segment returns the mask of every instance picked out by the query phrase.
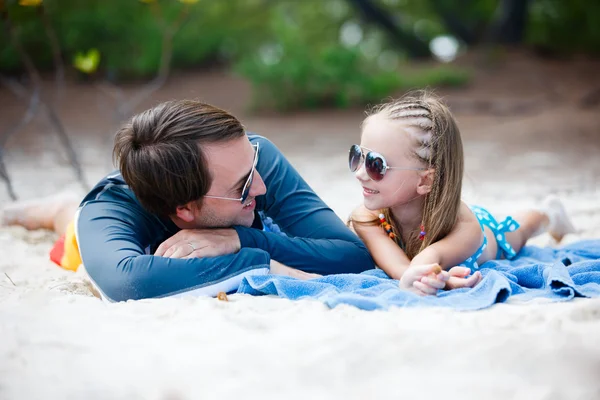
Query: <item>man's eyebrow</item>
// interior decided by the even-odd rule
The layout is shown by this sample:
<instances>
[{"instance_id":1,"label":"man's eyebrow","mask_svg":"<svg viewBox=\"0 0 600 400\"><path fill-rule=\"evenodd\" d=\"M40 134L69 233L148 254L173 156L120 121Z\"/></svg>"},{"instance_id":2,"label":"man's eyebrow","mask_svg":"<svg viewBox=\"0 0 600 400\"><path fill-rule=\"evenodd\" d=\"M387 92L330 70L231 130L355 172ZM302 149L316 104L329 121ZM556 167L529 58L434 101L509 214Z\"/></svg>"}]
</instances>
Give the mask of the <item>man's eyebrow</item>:
<instances>
[{"instance_id":1,"label":"man's eyebrow","mask_svg":"<svg viewBox=\"0 0 600 400\"><path fill-rule=\"evenodd\" d=\"M254 167L254 163L251 167L249 172L243 176L234 184L230 190L232 191L234 190L241 189L248 179ZM257 157L257 154L255 154L255 157ZM254 149L254 144L253 147Z\"/></svg>"},{"instance_id":2,"label":"man's eyebrow","mask_svg":"<svg viewBox=\"0 0 600 400\"><path fill-rule=\"evenodd\" d=\"M241 188L245 183L247 181L248 177L251 172L251 169L250 172L237 181L235 185L234 184L231 190L234 190L241 189Z\"/></svg>"}]
</instances>

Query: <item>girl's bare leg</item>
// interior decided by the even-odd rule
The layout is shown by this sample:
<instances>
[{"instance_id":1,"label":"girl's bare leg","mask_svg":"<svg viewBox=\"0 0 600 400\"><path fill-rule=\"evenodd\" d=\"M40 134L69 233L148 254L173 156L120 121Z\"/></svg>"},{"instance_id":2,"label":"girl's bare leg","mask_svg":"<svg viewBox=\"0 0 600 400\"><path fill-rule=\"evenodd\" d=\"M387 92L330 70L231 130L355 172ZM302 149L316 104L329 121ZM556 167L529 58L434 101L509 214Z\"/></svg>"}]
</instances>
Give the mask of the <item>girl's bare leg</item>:
<instances>
[{"instance_id":1,"label":"girl's bare leg","mask_svg":"<svg viewBox=\"0 0 600 400\"><path fill-rule=\"evenodd\" d=\"M518 229L512 232L505 233L506 240L512 247L518 253L530 238L534 237L546 231L549 224L549 218L547 214L538 210L529 210L516 214L513 218L521 225Z\"/></svg>"},{"instance_id":2,"label":"girl's bare leg","mask_svg":"<svg viewBox=\"0 0 600 400\"><path fill-rule=\"evenodd\" d=\"M539 210L530 210L517 215L513 218L520 224L520 228L513 232L509 232L505 234L507 240L517 253L529 239L545 232L547 232L559 243L566 234L577 232L567 214L563 204L556 196L550 196L543 201Z\"/></svg>"},{"instance_id":3,"label":"girl's bare leg","mask_svg":"<svg viewBox=\"0 0 600 400\"><path fill-rule=\"evenodd\" d=\"M512 232L505 233L506 239L517 253L519 252L528 240L540 234L547 232L559 243L566 234L576 232L576 231L567 214L561 201L556 196L552 196L545 199L540 208L536 210L530 210L518 213L513 218L521 225L518 229ZM487 261L496 259L498 246L496 240L495 235L487 225L484 229L488 244L482 255L478 258L478 263L481 264Z\"/></svg>"},{"instance_id":4,"label":"girl's bare leg","mask_svg":"<svg viewBox=\"0 0 600 400\"><path fill-rule=\"evenodd\" d=\"M38 199L12 203L0 210L0 225L15 225L22 226L29 230L42 229L52 230L56 232L60 235L64 234L68 225L72 220L81 200L80 196L74 193L62 193Z\"/></svg>"}]
</instances>

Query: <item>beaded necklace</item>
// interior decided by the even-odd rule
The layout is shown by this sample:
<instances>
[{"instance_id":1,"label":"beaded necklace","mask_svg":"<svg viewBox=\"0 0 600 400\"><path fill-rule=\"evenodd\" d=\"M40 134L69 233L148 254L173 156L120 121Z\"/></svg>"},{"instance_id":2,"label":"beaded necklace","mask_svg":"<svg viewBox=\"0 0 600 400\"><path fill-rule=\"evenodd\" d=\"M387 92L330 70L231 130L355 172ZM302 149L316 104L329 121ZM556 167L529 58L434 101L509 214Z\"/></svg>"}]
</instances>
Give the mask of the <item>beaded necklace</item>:
<instances>
[{"instance_id":1,"label":"beaded necklace","mask_svg":"<svg viewBox=\"0 0 600 400\"><path fill-rule=\"evenodd\" d=\"M384 214L382 213L380 214L379 215L379 219L382 227L391 239L394 240L396 236L391 225L386 219ZM421 223L420 228L419 240L423 241L425 237L426 233L424 229L424 225L422 224Z\"/></svg>"}]
</instances>

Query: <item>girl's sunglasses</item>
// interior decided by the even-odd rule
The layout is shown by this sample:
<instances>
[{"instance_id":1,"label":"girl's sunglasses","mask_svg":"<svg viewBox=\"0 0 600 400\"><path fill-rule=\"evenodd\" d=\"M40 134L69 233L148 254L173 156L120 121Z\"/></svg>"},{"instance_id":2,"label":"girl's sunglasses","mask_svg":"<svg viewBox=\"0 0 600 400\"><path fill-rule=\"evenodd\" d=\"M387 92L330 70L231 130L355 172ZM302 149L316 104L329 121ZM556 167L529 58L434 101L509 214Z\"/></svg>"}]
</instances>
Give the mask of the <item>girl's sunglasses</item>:
<instances>
[{"instance_id":1,"label":"girl's sunglasses","mask_svg":"<svg viewBox=\"0 0 600 400\"><path fill-rule=\"evenodd\" d=\"M361 147L360 145L355 144L351 146L349 153L349 168L351 172L356 172L361 166L363 162L367 173L370 178L375 181L379 181L383 179L388 169L405 170L412 170L416 171L421 170L425 170L425 168L414 168L392 167L387 165L387 162L383 155L366 148ZM363 149L368 151L365 156L363 152Z\"/></svg>"}]
</instances>

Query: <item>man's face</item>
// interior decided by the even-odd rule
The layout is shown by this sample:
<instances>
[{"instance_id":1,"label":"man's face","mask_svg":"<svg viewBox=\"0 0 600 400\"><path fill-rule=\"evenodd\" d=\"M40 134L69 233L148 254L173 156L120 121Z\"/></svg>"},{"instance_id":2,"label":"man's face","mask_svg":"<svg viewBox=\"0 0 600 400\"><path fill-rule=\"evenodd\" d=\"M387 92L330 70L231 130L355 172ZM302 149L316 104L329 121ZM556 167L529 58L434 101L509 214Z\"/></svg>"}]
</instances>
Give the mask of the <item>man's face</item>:
<instances>
[{"instance_id":1,"label":"man's face","mask_svg":"<svg viewBox=\"0 0 600 400\"><path fill-rule=\"evenodd\" d=\"M225 142L207 145L202 148L207 160L207 164L212 178L212 185L206 195L236 199L242 198L242 191L252 170L255 157L256 149L249 141L247 136ZM255 197L266 193L266 187L259 173L255 170L247 198L242 205L241 201L211 198L206 197L201 200L201 206L195 210L194 224L196 228L226 228L234 225L251 226L254 219Z\"/></svg>"}]
</instances>

